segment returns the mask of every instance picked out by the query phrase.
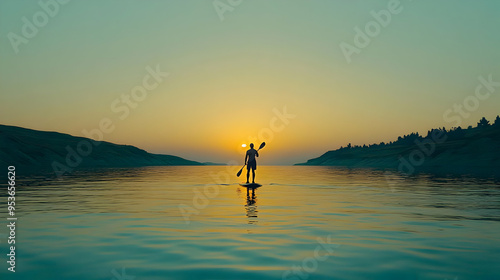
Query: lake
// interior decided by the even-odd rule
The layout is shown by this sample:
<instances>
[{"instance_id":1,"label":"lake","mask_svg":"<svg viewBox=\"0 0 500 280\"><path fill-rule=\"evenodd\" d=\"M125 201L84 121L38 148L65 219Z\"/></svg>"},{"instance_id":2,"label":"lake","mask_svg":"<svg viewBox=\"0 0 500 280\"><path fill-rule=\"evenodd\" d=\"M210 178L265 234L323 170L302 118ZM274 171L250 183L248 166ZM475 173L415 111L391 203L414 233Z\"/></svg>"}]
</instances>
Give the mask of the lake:
<instances>
[{"instance_id":1,"label":"lake","mask_svg":"<svg viewBox=\"0 0 500 280\"><path fill-rule=\"evenodd\" d=\"M422 173L408 178L392 174L388 176L379 170L302 166L258 166L256 181L264 185L252 191L238 185L246 174L237 179L235 171L223 166L183 166L110 169L80 171L56 181L42 177L23 177L21 169L17 171L17 193L16 273L7 271L6 259L7 247L6 215L2 210L1 249L1 279L136 279L399 279L500 279L500 185L498 181L467 177L438 177Z\"/></svg>"}]
</instances>

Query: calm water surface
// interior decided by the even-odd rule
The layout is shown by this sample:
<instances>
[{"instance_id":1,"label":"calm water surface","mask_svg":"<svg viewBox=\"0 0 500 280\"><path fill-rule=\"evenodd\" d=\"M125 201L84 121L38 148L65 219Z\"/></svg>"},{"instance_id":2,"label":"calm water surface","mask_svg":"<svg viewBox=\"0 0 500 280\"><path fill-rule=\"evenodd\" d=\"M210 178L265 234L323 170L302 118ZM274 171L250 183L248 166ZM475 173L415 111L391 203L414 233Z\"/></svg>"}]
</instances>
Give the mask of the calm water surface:
<instances>
[{"instance_id":1,"label":"calm water surface","mask_svg":"<svg viewBox=\"0 0 500 280\"><path fill-rule=\"evenodd\" d=\"M18 213L16 274L8 272L6 262L7 247L5 226L1 231L2 264L1 279L254 279L500 279L500 184L491 180L468 178L439 178L423 175L407 178L391 177L389 183L383 172L374 170L295 166L285 167L259 167L257 181L264 186L252 192L236 184L242 180L222 166L156 167L89 171L77 173L58 181L42 178L25 178L18 173L17 209ZM2 222L4 226L6 213L2 210Z\"/></svg>"}]
</instances>

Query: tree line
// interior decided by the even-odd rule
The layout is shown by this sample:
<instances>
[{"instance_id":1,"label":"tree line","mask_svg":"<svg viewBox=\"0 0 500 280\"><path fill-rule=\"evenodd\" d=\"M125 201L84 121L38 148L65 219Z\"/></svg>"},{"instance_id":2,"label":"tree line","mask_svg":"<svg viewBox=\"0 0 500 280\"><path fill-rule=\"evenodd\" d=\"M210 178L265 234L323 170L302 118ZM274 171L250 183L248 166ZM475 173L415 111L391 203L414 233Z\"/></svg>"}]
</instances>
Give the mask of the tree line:
<instances>
[{"instance_id":1,"label":"tree line","mask_svg":"<svg viewBox=\"0 0 500 280\"><path fill-rule=\"evenodd\" d=\"M494 130L500 132L500 116L497 115L495 119L492 123L484 117L480 119L475 127L469 125L467 128L463 128L460 126L452 128L448 130L444 127L440 128L432 129L428 131L426 136L423 136L416 132L401 136L400 135L396 141L391 141L387 143L383 142L366 145L353 145L350 143L345 147L341 146L338 150L355 149L362 149L395 145L400 145L409 146L414 145L415 141L418 140L420 141L427 138L431 138L431 135L436 132L445 133L448 140L459 140L474 132L474 135L481 135L482 132L487 131Z\"/></svg>"}]
</instances>

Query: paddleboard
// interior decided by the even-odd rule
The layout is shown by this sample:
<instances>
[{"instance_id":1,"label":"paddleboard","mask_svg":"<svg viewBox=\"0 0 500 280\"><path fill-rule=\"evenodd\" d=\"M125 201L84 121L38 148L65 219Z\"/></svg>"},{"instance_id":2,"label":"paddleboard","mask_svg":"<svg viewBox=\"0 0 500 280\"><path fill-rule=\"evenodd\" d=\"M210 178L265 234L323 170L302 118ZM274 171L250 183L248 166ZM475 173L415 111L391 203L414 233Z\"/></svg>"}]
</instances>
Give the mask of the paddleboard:
<instances>
[{"instance_id":1,"label":"paddleboard","mask_svg":"<svg viewBox=\"0 0 500 280\"><path fill-rule=\"evenodd\" d=\"M240 183L240 187L241 186L249 188L257 188L262 186L261 184L253 183Z\"/></svg>"}]
</instances>

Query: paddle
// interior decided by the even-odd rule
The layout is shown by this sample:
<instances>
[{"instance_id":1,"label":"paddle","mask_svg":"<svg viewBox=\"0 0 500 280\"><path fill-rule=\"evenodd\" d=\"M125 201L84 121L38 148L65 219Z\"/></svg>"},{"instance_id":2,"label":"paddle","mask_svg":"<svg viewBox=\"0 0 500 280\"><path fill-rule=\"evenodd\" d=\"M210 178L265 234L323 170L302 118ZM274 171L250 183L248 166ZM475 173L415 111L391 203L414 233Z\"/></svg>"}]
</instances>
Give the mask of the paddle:
<instances>
[{"instance_id":1,"label":"paddle","mask_svg":"<svg viewBox=\"0 0 500 280\"><path fill-rule=\"evenodd\" d=\"M243 169L246 165L246 162L243 167L238 171L237 176L238 178L241 174ZM265 147L266 143L264 142L262 142L258 150L256 151L258 151L263 148Z\"/></svg>"}]
</instances>

